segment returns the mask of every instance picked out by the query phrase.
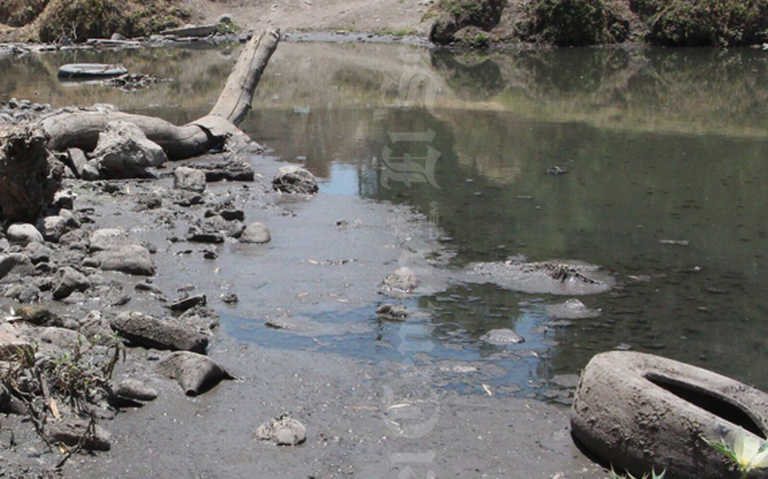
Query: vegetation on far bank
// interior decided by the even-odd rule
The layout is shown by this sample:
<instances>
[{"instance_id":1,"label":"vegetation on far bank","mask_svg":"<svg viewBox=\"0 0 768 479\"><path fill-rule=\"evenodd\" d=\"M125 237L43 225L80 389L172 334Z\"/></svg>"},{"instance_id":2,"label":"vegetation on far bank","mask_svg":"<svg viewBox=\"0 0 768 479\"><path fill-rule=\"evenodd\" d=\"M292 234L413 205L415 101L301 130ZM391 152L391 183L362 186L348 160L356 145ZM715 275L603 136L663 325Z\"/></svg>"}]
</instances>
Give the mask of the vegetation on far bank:
<instances>
[{"instance_id":1,"label":"vegetation on far bank","mask_svg":"<svg viewBox=\"0 0 768 479\"><path fill-rule=\"evenodd\" d=\"M669 46L717 46L722 47L757 44L768 41L768 0L527 0L444 0L440 0L424 18L434 21L429 37L436 43L474 46L479 35L485 35L489 41L542 43L563 46L573 46L633 42Z\"/></svg>"},{"instance_id":2,"label":"vegetation on far bank","mask_svg":"<svg viewBox=\"0 0 768 479\"><path fill-rule=\"evenodd\" d=\"M727 47L768 42L768 0L438 0L422 19L413 18L414 25L420 20L429 26L431 41L440 44L451 44L480 49L492 43L528 43L567 46L632 43L645 43L667 46L708 46ZM191 17L182 0L1 0L0 5L0 24L16 28L14 38L44 42L81 41L96 37L108 37L117 32L128 37L145 36L185 24Z\"/></svg>"},{"instance_id":3,"label":"vegetation on far bank","mask_svg":"<svg viewBox=\"0 0 768 479\"><path fill-rule=\"evenodd\" d=\"M21 27L19 35L22 39L35 40L50 43L66 41L81 42L89 38L109 38L114 32L129 37L146 36L167 29L183 25L191 16L180 0L4 0L0 5L0 22L15 27Z\"/></svg>"}]
</instances>

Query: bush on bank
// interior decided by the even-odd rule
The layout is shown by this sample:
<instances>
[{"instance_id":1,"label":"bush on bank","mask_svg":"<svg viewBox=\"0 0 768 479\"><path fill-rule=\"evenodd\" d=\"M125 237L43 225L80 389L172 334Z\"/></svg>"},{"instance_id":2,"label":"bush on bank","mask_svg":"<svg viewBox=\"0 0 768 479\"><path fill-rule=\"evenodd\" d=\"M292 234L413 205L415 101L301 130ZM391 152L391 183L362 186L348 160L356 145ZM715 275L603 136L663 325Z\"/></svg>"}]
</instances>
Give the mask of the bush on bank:
<instances>
[{"instance_id":1,"label":"bush on bank","mask_svg":"<svg viewBox=\"0 0 768 479\"><path fill-rule=\"evenodd\" d=\"M669 46L734 46L761 43L768 40L768 0L630 0L631 8L639 14L649 26L648 40L654 44Z\"/></svg>"},{"instance_id":2,"label":"bush on bank","mask_svg":"<svg viewBox=\"0 0 768 479\"><path fill-rule=\"evenodd\" d=\"M506 0L440 0L428 15L434 19L430 37L436 44L460 43L466 35L459 34L463 28L472 27L487 32L489 40L493 41L497 32L504 31L499 36L512 41L552 44L561 46L611 44L634 41L666 46L736 46L768 42L768 0Z\"/></svg>"}]
</instances>

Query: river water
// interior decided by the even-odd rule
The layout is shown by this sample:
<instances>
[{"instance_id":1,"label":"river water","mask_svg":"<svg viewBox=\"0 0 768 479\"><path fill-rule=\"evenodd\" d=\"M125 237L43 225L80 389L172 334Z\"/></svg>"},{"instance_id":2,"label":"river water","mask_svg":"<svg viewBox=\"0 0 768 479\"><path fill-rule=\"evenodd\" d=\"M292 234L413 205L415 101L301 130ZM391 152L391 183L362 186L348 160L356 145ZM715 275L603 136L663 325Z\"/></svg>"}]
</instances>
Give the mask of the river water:
<instances>
[{"instance_id":1,"label":"river water","mask_svg":"<svg viewBox=\"0 0 768 479\"><path fill-rule=\"evenodd\" d=\"M291 41L280 44L257 91L253 110L242 127L281 161L300 162L320 178L320 194L399 206L421 216L430 239L447 259L448 276L474 262L491 262L522 256L531 261L575 260L597 265L617 278L615 289L578 299L600 314L589 318L564 320L553 317L552 307L570 298L517 292L495 285L450 281L447 289L428 291L404 302L417 313L407 327L415 327L430 345L413 359L440 365L493 364L495 374L477 379L447 378L444 386L484 394L484 385L501 394L546 394L540 385L556 376L578 373L595 353L616 349L650 352L708 368L768 390L768 380L761 365L768 355L768 287L766 281L768 234L768 191L763 184L768 157L767 86L768 54L758 50L657 50L635 51L589 49L457 55L395 44L347 43L310 43ZM216 99L239 46L212 48L165 48L104 52L66 52L0 60L0 101L13 97L60 106L112 103L124 110L160 116L179 124L203 115ZM129 70L172 79L141 92L127 92L104 86L60 83L54 74L61 63L122 62ZM319 348L376 361L392 358L403 328L385 323L372 332L348 333L323 342ZM285 349L307 347L307 337L275 332L253 334L237 327L245 318L226 315L224 324L242 339ZM361 309L317 312L315 321L370 321L375 303ZM480 339L493 328L513 328L526 342L499 348ZM393 225L407 235L411 224Z\"/></svg>"}]
</instances>

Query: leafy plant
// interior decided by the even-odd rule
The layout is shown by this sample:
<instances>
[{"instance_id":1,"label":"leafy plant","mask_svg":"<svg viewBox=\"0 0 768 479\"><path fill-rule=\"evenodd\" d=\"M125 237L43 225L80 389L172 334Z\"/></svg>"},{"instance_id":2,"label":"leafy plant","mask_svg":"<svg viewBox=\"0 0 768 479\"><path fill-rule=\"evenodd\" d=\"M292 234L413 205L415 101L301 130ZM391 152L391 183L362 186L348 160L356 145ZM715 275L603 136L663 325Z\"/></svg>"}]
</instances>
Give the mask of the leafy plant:
<instances>
[{"instance_id":1,"label":"leafy plant","mask_svg":"<svg viewBox=\"0 0 768 479\"><path fill-rule=\"evenodd\" d=\"M743 428L739 427L736 431L733 438L732 444L727 442L723 439L713 441L706 438L701 438L709 445L726 456L730 460L734 463L741 474L741 478L745 479L750 472L756 469L768 468L768 443L751 434L747 434Z\"/></svg>"},{"instance_id":2,"label":"leafy plant","mask_svg":"<svg viewBox=\"0 0 768 479\"><path fill-rule=\"evenodd\" d=\"M665 470L658 474L652 469L650 476L647 473L642 476L641 479L664 479L666 471ZM637 479L630 473L626 471L626 476L619 475L611 468L612 479Z\"/></svg>"}]
</instances>

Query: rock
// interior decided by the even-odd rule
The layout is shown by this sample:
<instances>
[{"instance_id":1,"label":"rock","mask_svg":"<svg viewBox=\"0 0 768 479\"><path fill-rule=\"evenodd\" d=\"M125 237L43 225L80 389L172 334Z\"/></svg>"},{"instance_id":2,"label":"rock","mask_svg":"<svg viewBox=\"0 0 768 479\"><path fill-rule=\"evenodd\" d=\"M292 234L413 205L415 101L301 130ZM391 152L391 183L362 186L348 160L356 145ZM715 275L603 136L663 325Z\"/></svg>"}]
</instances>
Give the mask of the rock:
<instances>
[{"instance_id":1,"label":"rock","mask_svg":"<svg viewBox=\"0 0 768 479\"><path fill-rule=\"evenodd\" d=\"M84 169L88 164L88 160L84 152L80 149L74 148L69 148L67 152L69 162L69 166L72 171L77 178L90 179L88 178L84 178ZM96 170L97 175L99 170Z\"/></svg>"},{"instance_id":2,"label":"rock","mask_svg":"<svg viewBox=\"0 0 768 479\"><path fill-rule=\"evenodd\" d=\"M30 260L33 264L37 264L43 262L48 262L53 254L53 251L42 243L34 242L29 242L24 249L24 253Z\"/></svg>"},{"instance_id":3,"label":"rock","mask_svg":"<svg viewBox=\"0 0 768 479\"><path fill-rule=\"evenodd\" d=\"M189 352L177 352L171 354L158 363L158 370L168 377L177 381L188 396L195 396L209 390L223 380L228 379L234 379L226 370L207 357L200 354Z\"/></svg>"},{"instance_id":4,"label":"rock","mask_svg":"<svg viewBox=\"0 0 768 479\"><path fill-rule=\"evenodd\" d=\"M232 293L225 293L220 296L221 301L225 303L226 304L230 304L230 305L239 303L239 298L236 294Z\"/></svg>"},{"instance_id":5,"label":"rock","mask_svg":"<svg viewBox=\"0 0 768 479\"><path fill-rule=\"evenodd\" d=\"M52 206L56 207L60 209L73 210L74 208L74 200L78 197L71 189L67 189L65 190L60 190L55 193L53 201Z\"/></svg>"},{"instance_id":6,"label":"rock","mask_svg":"<svg viewBox=\"0 0 768 479\"><path fill-rule=\"evenodd\" d=\"M282 415L262 425L255 431L255 437L260 440L271 441L278 445L294 446L304 443L306 439L306 428L302 423L286 415Z\"/></svg>"},{"instance_id":7,"label":"rock","mask_svg":"<svg viewBox=\"0 0 768 479\"><path fill-rule=\"evenodd\" d=\"M398 305L384 304L377 307L376 312L377 316L383 319L394 321L405 321L409 315L409 309L403 305Z\"/></svg>"},{"instance_id":8,"label":"rock","mask_svg":"<svg viewBox=\"0 0 768 479\"><path fill-rule=\"evenodd\" d=\"M135 275L144 275L148 276L153 275L156 270L149 251L145 247L138 245L124 245L110 250L100 251L91 257L96 266L105 271L118 271Z\"/></svg>"},{"instance_id":9,"label":"rock","mask_svg":"<svg viewBox=\"0 0 768 479\"><path fill-rule=\"evenodd\" d=\"M587 308L579 299L571 298L563 303L545 306L549 316L554 319L579 319L596 317L600 315L600 311Z\"/></svg>"},{"instance_id":10,"label":"rock","mask_svg":"<svg viewBox=\"0 0 768 479\"><path fill-rule=\"evenodd\" d=\"M409 268L402 267L397 270L385 278L382 285L389 289L404 292L409 292L416 288L418 284L416 276Z\"/></svg>"},{"instance_id":11,"label":"rock","mask_svg":"<svg viewBox=\"0 0 768 479\"><path fill-rule=\"evenodd\" d=\"M61 300L67 297L75 291L83 292L87 290L91 287L91 283L85 275L71 267L62 267L57 273L57 280L53 292L53 298L57 300Z\"/></svg>"},{"instance_id":12,"label":"rock","mask_svg":"<svg viewBox=\"0 0 768 479\"><path fill-rule=\"evenodd\" d=\"M26 223L14 223L8 227L8 229L6 233L8 240L14 243L25 245L31 242L36 242L41 243L45 241L43 236L34 225Z\"/></svg>"},{"instance_id":13,"label":"rock","mask_svg":"<svg viewBox=\"0 0 768 479\"><path fill-rule=\"evenodd\" d=\"M129 245L137 245L138 241L131 235L120 228L103 228L93 232L90 236L89 248L88 249L89 253L94 253L100 251L109 250L120 246Z\"/></svg>"},{"instance_id":14,"label":"rock","mask_svg":"<svg viewBox=\"0 0 768 479\"><path fill-rule=\"evenodd\" d=\"M99 169L98 164L95 160L87 162L83 167L81 174L81 179L88 181L94 181L102 179L102 174Z\"/></svg>"},{"instance_id":15,"label":"rock","mask_svg":"<svg viewBox=\"0 0 768 479\"><path fill-rule=\"evenodd\" d=\"M261 244L271 242L271 236L269 231L266 226L259 222L255 222L247 226L238 239L241 243L254 244Z\"/></svg>"},{"instance_id":16,"label":"rock","mask_svg":"<svg viewBox=\"0 0 768 479\"><path fill-rule=\"evenodd\" d=\"M13 327L8 324L4 324L0 326L0 361L9 361L23 357L33 357L35 349L31 342L19 336Z\"/></svg>"},{"instance_id":17,"label":"rock","mask_svg":"<svg viewBox=\"0 0 768 479\"><path fill-rule=\"evenodd\" d=\"M184 312L178 319L180 323L187 325L208 334L212 334L212 330L218 327L220 323L220 316L216 311L208 307L202 306L198 306Z\"/></svg>"},{"instance_id":18,"label":"rock","mask_svg":"<svg viewBox=\"0 0 768 479\"><path fill-rule=\"evenodd\" d=\"M523 337L519 335L510 329L494 329L489 331L484 335L480 339L490 344L500 346L512 345L521 343L525 341Z\"/></svg>"},{"instance_id":19,"label":"rock","mask_svg":"<svg viewBox=\"0 0 768 479\"><path fill-rule=\"evenodd\" d=\"M35 267L26 255L19 253L12 253L0 255L0 280L10 276L16 277L18 276L23 277L32 275L35 271Z\"/></svg>"},{"instance_id":20,"label":"rock","mask_svg":"<svg viewBox=\"0 0 768 479\"><path fill-rule=\"evenodd\" d=\"M59 240L59 245L72 250L84 251L88 249L89 243L90 233L83 229L77 229L64 234Z\"/></svg>"},{"instance_id":21,"label":"rock","mask_svg":"<svg viewBox=\"0 0 768 479\"><path fill-rule=\"evenodd\" d=\"M205 306L207 303L207 298L205 294L199 294L197 295L191 296L174 301L169 307L173 311L182 312L198 306Z\"/></svg>"},{"instance_id":22,"label":"rock","mask_svg":"<svg viewBox=\"0 0 768 479\"><path fill-rule=\"evenodd\" d=\"M305 169L294 165L287 165L280 168L272 180L273 188L278 191L290 194L314 194L318 192L318 187L314 175Z\"/></svg>"},{"instance_id":23,"label":"rock","mask_svg":"<svg viewBox=\"0 0 768 479\"><path fill-rule=\"evenodd\" d=\"M48 326L50 327L36 328L32 329L33 333L29 338L35 339L40 343L47 343L63 350L70 350L79 345L82 351L88 349L89 343L82 335L75 331L60 327Z\"/></svg>"},{"instance_id":24,"label":"rock","mask_svg":"<svg viewBox=\"0 0 768 479\"><path fill-rule=\"evenodd\" d=\"M16 315L22 320L37 326L59 326L63 324L63 320L57 315L45 307L36 305L17 308Z\"/></svg>"},{"instance_id":25,"label":"rock","mask_svg":"<svg viewBox=\"0 0 768 479\"><path fill-rule=\"evenodd\" d=\"M223 164L209 164L197 165L195 166L205 173L207 183L208 182L230 181L249 182L254 181L255 173L253 166L249 163L244 161L229 161Z\"/></svg>"},{"instance_id":26,"label":"rock","mask_svg":"<svg viewBox=\"0 0 768 479\"><path fill-rule=\"evenodd\" d=\"M111 447L111 437L110 433L99 425L93 425L93 434L87 434L89 429L89 421L73 418L68 418L48 425L46 435L50 441L55 442L62 443L69 447L76 447L84 436L83 447L87 450L97 450L108 451Z\"/></svg>"},{"instance_id":27,"label":"rock","mask_svg":"<svg viewBox=\"0 0 768 479\"><path fill-rule=\"evenodd\" d=\"M3 297L14 299L20 303L27 304L35 302L39 300L41 291L37 286L30 284L18 284L10 288L4 293Z\"/></svg>"},{"instance_id":28,"label":"rock","mask_svg":"<svg viewBox=\"0 0 768 479\"><path fill-rule=\"evenodd\" d=\"M209 336L173 320L156 318L139 312L129 312L118 315L111 323L111 327L122 336L141 347L168 350L180 350L204 353L209 345Z\"/></svg>"},{"instance_id":29,"label":"rock","mask_svg":"<svg viewBox=\"0 0 768 479\"><path fill-rule=\"evenodd\" d=\"M158 393L155 389L148 386L139 380L133 379L123 379L112 387L112 394L110 395L109 402L117 407L134 406L141 406L144 402L153 401L158 397Z\"/></svg>"},{"instance_id":30,"label":"rock","mask_svg":"<svg viewBox=\"0 0 768 479\"><path fill-rule=\"evenodd\" d=\"M222 215L214 215L206 218L204 228L208 230L210 229L221 232L225 232L228 236L238 238L240 237L245 229L245 226L239 221L228 221L221 216Z\"/></svg>"},{"instance_id":31,"label":"rock","mask_svg":"<svg viewBox=\"0 0 768 479\"><path fill-rule=\"evenodd\" d=\"M206 190L206 178L205 173L197 169L185 167L177 167L174 173L174 188L202 193Z\"/></svg>"},{"instance_id":32,"label":"rock","mask_svg":"<svg viewBox=\"0 0 768 479\"><path fill-rule=\"evenodd\" d=\"M57 215L55 216L47 216L42 222L41 234L47 240L53 242L58 242L61 236L67 232L69 228L69 223L67 219L62 216Z\"/></svg>"},{"instance_id":33,"label":"rock","mask_svg":"<svg viewBox=\"0 0 768 479\"><path fill-rule=\"evenodd\" d=\"M108 123L106 130L100 133L97 145L92 155L101 176L105 178L132 178L148 176L146 167L156 167L162 165L167 159L166 155L160 146L146 138L145 134L135 124L121 121Z\"/></svg>"},{"instance_id":34,"label":"rock","mask_svg":"<svg viewBox=\"0 0 768 479\"><path fill-rule=\"evenodd\" d=\"M84 317L79 322L79 332L90 342L96 344L106 345L114 343L114 333L109 323L102 315L100 311L96 310L92 310Z\"/></svg>"},{"instance_id":35,"label":"rock","mask_svg":"<svg viewBox=\"0 0 768 479\"><path fill-rule=\"evenodd\" d=\"M202 231L195 229L191 229L187 237L187 241L193 242L214 244L223 243L226 241L224 235L217 231Z\"/></svg>"},{"instance_id":36,"label":"rock","mask_svg":"<svg viewBox=\"0 0 768 479\"><path fill-rule=\"evenodd\" d=\"M47 207L53 199L55 192L59 189L63 175L63 166L55 160L46 145L47 140L42 130L26 126L11 126L0 129L0 193L0 215L12 221L20 221L33 222Z\"/></svg>"}]
</instances>

